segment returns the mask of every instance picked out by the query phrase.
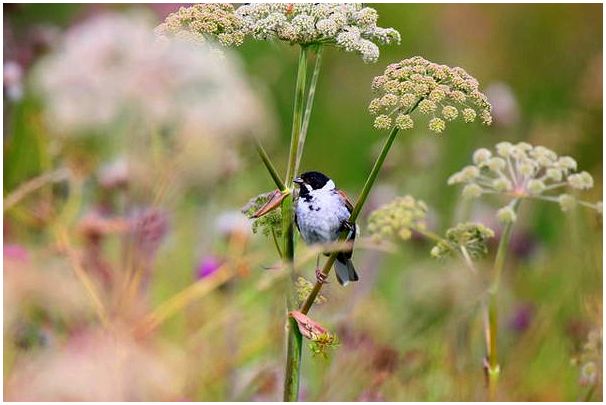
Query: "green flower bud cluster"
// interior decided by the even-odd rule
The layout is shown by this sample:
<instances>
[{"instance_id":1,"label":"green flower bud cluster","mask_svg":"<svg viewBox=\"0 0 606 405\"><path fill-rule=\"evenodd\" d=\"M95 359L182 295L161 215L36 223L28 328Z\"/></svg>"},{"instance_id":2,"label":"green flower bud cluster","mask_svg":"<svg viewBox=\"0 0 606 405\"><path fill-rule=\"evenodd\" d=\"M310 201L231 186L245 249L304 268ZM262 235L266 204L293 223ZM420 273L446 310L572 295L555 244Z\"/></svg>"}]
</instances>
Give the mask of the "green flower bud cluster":
<instances>
[{"instance_id":1,"label":"green flower bud cluster","mask_svg":"<svg viewBox=\"0 0 606 405\"><path fill-rule=\"evenodd\" d=\"M461 68L436 64L418 56L388 66L382 75L374 78L372 85L376 97L370 102L368 109L375 118L374 126L378 129L389 129L395 126L402 130L414 128L413 121L410 115L414 109L425 115L429 115L428 127L432 132L439 133L444 131L447 123L459 118L468 123L475 121L477 116L486 126L492 123L491 107L485 95L478 90L478 81Z\"/></svg>"},{"instance_id":2,"label":"green flower bud cluster","mask_svg":"<svg viewBox=\"0 0 606 405\"><path fill-rule=\"evenodd\" d=\"M370 213L368 230L372 237L379 240L383 239L398 238L403 240L407 240L411 238L413 229L422 231L426 229L426 224L427 206L423 201L417 200L410 196L398 197L391 202Z\"/></svg>"},{"instance_id":3,"label":"green flower bud cluster","mask_svg":"<svg viewBox=\"0 0 606 405\"><path fill-rule=\"evenodd\" d=\"M282 234L282 219L281 208L277 208L258 218L253 218L253 214L255 213L269 201L273 193L274 192L267 192L253 197L241 210L251 221L252 232L256 234L260 229L264 236L269 237L273 232L277 238L281 238Z\"/></svg>"},{"instance_id":4,"label":"green flower bud cluster","mask_svg":"<svg viewBox=\"0 0 606 405\"><path fill-rule=\"evenodd\" d=\"M171 14L155 30L156 34L161 37L176 37L190 39L204 42L210 38L217 40L222 46L238 46L242 44L245 38L246 34L244 23L239 17L235 15L235 9L231 4L219 3L206 3L204 4L198 4L188 7L181 7L178 11Z\"/></svg>"},{"instance_id":5,"label":"green flower bud cluster","mask_svg":"<svg viewBox=\"0 0 606 405\"><path fill-rule=\"evenodd\" d=\"M321 356L324 358L328 358L328 351L331 349L335 349L340 343L338 338L336 334L325 332L325 333L318 335L314 337L309 345L309 348L313 356Z\"/></svg>"},{"instance_id":6,"label":"green flower bud cluster","mask_svg":"<svg viewBox=\"0 0 606 405\"><path fill-rule=\"evenodd\" d=\"M464 248L472 259L478 259L488 255L488 249L487 244L489 239L494 237L494 232L489 228L479 223L463 223L447 230L446 235L446 239L437 243L431 250L431 255L436 258L444 258L450 255L457 249Z\"/></svg>"},{"instance_id":7,"label":"green flower bud cluster","mask_svg":"<svg viewBox=\"0 0 606 405\"><path fill-rule=\"evenodd\" d=\"M477 198L485 194L500 194L515 198L534 198L558 203L563 211L570 211L578 204L594 209L601 213L601 201L594 204L579 200L573 195L562 191L567 187L574 190L586 190L592 188L594 184L592 176L584 171L576 174L577 162L570 156L559 156L551 150L542 146L534 146L524 142L513 144L509 142L499 142L493 151L483 148L476 150L473 154L473 164L465 167L448 179L448 185L465 184L462 192L463 198ZM500 209L497 213L497 217L501 223L515 222L516 218L515 212L509 205Z\"/></svg>"},{"instance_id":8,"label":"green flower bud cluster","mask_svg":"<svg viewBox=\"0 0 606 405\"><path fill-rule=\"evenodd\" d=\"M299 304L303 304L309 296L312 290L313 290L314 284L308 280L304 278L299 276L295 284L296 291ZM326 297L318 293L314 301L315 304L322 304L327 301Z\"/></svg>"}]
</instances>

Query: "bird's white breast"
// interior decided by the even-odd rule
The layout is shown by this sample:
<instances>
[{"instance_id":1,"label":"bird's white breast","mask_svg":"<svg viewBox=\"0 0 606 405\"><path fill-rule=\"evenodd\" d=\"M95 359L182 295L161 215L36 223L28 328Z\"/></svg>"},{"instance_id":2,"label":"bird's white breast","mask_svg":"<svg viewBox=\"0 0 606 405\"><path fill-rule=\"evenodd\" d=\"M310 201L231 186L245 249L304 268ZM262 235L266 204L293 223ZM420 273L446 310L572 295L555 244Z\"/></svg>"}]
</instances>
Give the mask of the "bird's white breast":
<instances>
[{"instance_id":1,"label":"bird's white breast","mask_svg":"<svg viewBox=\"0 0 606 405\"><path fill-rule=\"evenodd\" d=\"M341 226L344 221L349 219L350 214L338 193L334 190L315 190L310 193L311 198L308 201L304 198L299 198L296 203L295 212L299 229L304 240L307 244L324 243L335 241L338 237Z\"/></svg>"}]
</instances>

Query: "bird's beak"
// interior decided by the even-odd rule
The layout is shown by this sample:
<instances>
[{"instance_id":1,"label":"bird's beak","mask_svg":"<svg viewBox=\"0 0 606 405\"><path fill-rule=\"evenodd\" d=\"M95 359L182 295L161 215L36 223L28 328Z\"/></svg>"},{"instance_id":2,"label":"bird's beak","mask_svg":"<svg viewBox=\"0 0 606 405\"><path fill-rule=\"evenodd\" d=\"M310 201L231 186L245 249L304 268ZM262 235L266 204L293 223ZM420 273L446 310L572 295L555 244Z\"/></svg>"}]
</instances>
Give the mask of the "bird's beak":
<instances>
[{"instance_id":1,"label":"bird's beak","mask_svg":"<svg viewBox=\"0 0 606 405\"><path fill-rule=\"evenodd\" d=\"M303 179L299 178L301 177L297 177L292 181L296 184L300 186L301 185L304 183Z\"/></svg>"}]
</instances>

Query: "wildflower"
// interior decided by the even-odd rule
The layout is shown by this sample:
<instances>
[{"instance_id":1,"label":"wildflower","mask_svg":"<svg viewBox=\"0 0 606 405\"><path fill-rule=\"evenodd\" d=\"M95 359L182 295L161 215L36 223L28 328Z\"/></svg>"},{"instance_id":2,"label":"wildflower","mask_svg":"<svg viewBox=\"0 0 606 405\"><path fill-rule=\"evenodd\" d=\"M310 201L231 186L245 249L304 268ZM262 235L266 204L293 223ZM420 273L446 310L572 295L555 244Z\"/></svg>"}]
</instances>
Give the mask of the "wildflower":
<instances>
[{"instance_id":1,"label":"wildflower","mask_svg":"<svg viewBox=\"0 0 606 405\"><path fill-rule=\"evenodd\" d=\"M282 221L281 208L277 207L267 212L263 216L257 217L253 216L271 200L275 193L273 190L272 192L264 193L252 198L241 210L252 222L252 229L253 233L257 233L260 228L264 236L268 237L273 234L276 238L280 238L282 234Z\"/></svg>"},{"instance_id":2,"label":"wildflower","mask_svg":"<svg viewBox=\"0 0 606 405\"><path fill-rule=\"evenodd\" d=\"M410 115L406 114L400 114L396 117L395 124L400 130L412 129L414 125L414 123Z\"/></svg>"},{"instance_id":3,"label":"wildflower","mask_svg":"<svg viewBox=\"0 0 606 405\"><path fill-rule=\"evenodd\" d=\"M554 151L542 146L534 146L524 142L513 144L509 142L500 142L495 147L494 153L488 149L482 148L475 151L473 155L473 167L480 173L476 176L469 176L469 166L454 174L448 179L448 184L464 184L463 196L467 198L476 198L486 193L493 194L500 194L513 198L533 198L558 203L563 211L568 211L574 208L577 204L601 211L601 203L591 203L579 200L575 197L560 190L568 187L578 190L585 190L593 187L594 182L592 176L588 172L575 173L577 166L576 160L568 156L559 157ZM500 209L497 215L501 222L515 222L515 214L510 207Z\"/></svg>"},{"instance_id":4,"label":"wildflower","mask_svg":"<svg viewBox=\"0 0 606 405\"><path fill-rule=\"evenodd\" d=\"M467 199L472 199L481 196L482 192L482 188L476 184L471 183L465 186L462 193L463 197Z\"/></svg>"},{"instance_id":5,"label":"wildflower","mask_svg":"<svg viewBox=\"0 0 606 405\"><path fill-rule=\"evenodd\" d=\"M477 114L476 111L470 108L465 108L462 113L464 121L469 123L474 121L476 117Z\"/></svg>"},{"instance_id":6,"label":"wildflower","mask_svg":"<svg viewBox=\"0 0 606 405\"><path fill-rule=\"evenodd\" d=\"M389 116L385 115L381 115L377 116L374 123L374 127L378 129L387 129L391 127L392 120Z\"/></svg>"},{"instance_id":7,"label":"wildflower","mask_svg":"<svg viewBox=\"0 0 606 405\"><path fill-rule=\"evenodd\" d=\"M447 121L451 121L457 118L458 115L458 111L456 107L448 105L449 106L444 106L442 110L442 115Z\"/></svg>"},{"instance_id":8,"label":"wildflower","mask_svg":"<svg viewBox=\"0 0 606 405\"><path fill-rule=\"evenodd\" d=\"M115 125L126 117L147 128L170 129L175 136L189 132L199 136L210 136L216 144L250 134L250 129L262 133L264 110L248 85L234 55L228 54L219 57L208 44L193 44L178 38L159 42L152 32L152 24L143 16L106 14L86 21L71 28L56 49L40 62L35 73L34 86L45 102L44 115L54 133L64 136L87 135L94 131L115 132Z\"/></svg>"},{"instance_id":9,"label":"wildflower","mask_svg":"<svg viewBox=\"0 0 606 405\"><path fill-rule=\"evenodd\" d=\"M397 237L403 240L410 239L413 230L417 230L422 231L426 229L426 224L427 206L423 201L417 200L410 196L398 197L391 202L382 206L370 214L369 220L368 231L374 238L379 239L393 238Z\"/></svg>"},{"instance_id":10,"label":"wildflower","mask_svg":"<svg viewBox=\"0 0 606 405\"><path fill-rule=\"evenodd\" d=\"M209 3L207 4L198 4L188 7L182 7L176 12L170 14L163 23L156 27L155 31L158 36L165 37L175 36L181 38L189 38L204 42L211 38L218 41L222 46L238 46L242 44L246 33L243 21L234 14L234 8L231 4L219 3L215 4Z\"/></svg>"},{"instance_id":11,"label":"wildflower","mask_svg":"<svg viewBox=\"0 0 606 405\"><path fill-rule=\"evenodd\" d=\"M432 131L438 133L439 133L443 132L446 126L445 121L439 118L433 118L429 121L428 128Z\"/></svg>"},{"instance_id":12,"label":"wildflower","mask_svg":"<svg viewBox=\"0 0 606 405\"><path fill-rule=\"evenodd\" d=\"M374 116L409 114L417 108L421 114L430 115L429 127L432 131L440 133L446 128L446 121L453 121L460 117L466 122L473 122L478 115L484 124L490 125L492 119L490 114L491 108L485 95L479 91L477 81L464 70L457 67L453 68L428 61L418 56L389 65L382 75L374 78L372 87L377 96L370 102L369 111ZM441 114L441 118L434 116L437 112ZM382 121L387 122L383 117ZM389 103L384 102L389 99Z\"/></svg>"},{"instance_id":13,"label":"wildflower","mask_svg":"<svg viewBox=\"0 0 606 405\"><path fill-rule=\"evenodd\" d=\"M275 39L303 45L320 44L333 45L347 52L354 52L360 55L365 63L371 63L376 62L379 56L379 49L377 44L386 45L400 42L400 34L394 28L382 28L377 26L378 15L375 9L368 7L364 7L360 4L312 4L298 3L292 4L268 3L252 3L240 6L235 11L235 17L241 20L242 32L259 40L270 40Z\"/></svg>"},{"instance_id":14,"label":"wildflower","mask_svg":"<svg viewBox=\"0 0 606 405\"><path fill-rule=\"evenodd\" d=\"M201 260L196 269L196 277L198 280L206 278L210 276L216 272L220 268L222 264L221 260L214 256L206 256Z\"/></svg>"},{"instance_id":15,"label":"wildflower","mask_svg":"<svg viewBox=\"0 0 606 405\"><path fill-rule=\"evenodd\" d=\"M513 223L517 220L517 216L515 212L512 207L508 206L502 208L497 211L497 218L501 223L505 224L509 223Z\"/></svg>"},{"instance_id":16,"label":"wildflower","mask_svg":"<svg viewBox=\"0 0 606 405\"><path fill-rule=\"evenodd\" d=\"M486 256L488 252L487 244L489 239L494 237L494 233L490 228L478 223L463 223L447 230L446 235L446 239L439 242L432 248L431 255L436 258L443 258L449 255L453 252L453 247L460 248L464 248L472 259L477 259Z\"/></svg>"}]
</instances>

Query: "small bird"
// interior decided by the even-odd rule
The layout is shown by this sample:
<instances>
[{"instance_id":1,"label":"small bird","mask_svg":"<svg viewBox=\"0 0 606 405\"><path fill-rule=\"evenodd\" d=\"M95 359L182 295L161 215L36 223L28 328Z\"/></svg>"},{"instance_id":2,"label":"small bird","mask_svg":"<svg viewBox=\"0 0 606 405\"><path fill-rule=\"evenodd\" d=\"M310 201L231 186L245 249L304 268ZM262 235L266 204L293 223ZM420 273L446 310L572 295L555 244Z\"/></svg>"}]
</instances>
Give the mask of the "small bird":
<instances>
[{"instance_id":1,"label":"small bird","mask_svg":"<svg viewBox=\"0 0 606 405\"><path fill-rule=\"evenodd\" d=\"M337 189L334 182L321 172L311 171L302 174L293 180L299 187L299 194L295 204L295 223L305 243L309 245L314 244L322 244L337 241L341 231L349 231L347 240L352 242L352 249L338 253L335 263L335 272L337 280L342 286L351 281L358 281L358 276L351 260L353 249L353 242L356 236L357 226L349 222L350 215L353 207L344 192ZM326 277L317 267L316 274L319 283L323 283Z\"/></svg>"}]
</instances>

